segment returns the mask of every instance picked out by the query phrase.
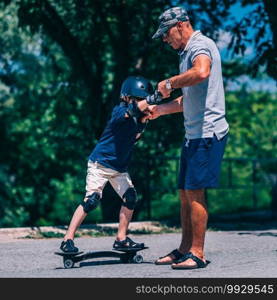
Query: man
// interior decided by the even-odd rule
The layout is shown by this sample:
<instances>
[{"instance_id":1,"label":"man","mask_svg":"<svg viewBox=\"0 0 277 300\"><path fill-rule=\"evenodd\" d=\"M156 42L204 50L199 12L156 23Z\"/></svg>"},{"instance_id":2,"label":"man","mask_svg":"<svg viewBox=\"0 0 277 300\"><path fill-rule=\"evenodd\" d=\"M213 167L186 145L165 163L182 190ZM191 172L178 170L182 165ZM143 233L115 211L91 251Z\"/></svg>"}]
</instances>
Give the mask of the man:
<instances>
[{"instance_id":1,"label":"man","mask_svg":"<svg viewBox=\"0 0 277 300\"><path fill-rule=\"evenodd\" d=\"M168 98L174 89L181 88L183 96L165 104L150 106L151 120L160 116L179 112L183 112L185 130L186 132L181 155L178 187L180 190L182 238L179 248L157 260L155 264L171 264L173 269L190 269L206 267L207 263L204 253L204 243L208 217L207 207L205 201L205 189L217 187L220 169L229 128L225 118L225 102L222 75L220 54L214 42L199 31L194 31L190 22L186 10L180 7L175 7L165 11L159 18L160 23L157 32L153 35L153 39L160 38L178 52L180 59L180 74L162 81L158 85L158 90L164 98Z\"/></svg>"}]
</instances>

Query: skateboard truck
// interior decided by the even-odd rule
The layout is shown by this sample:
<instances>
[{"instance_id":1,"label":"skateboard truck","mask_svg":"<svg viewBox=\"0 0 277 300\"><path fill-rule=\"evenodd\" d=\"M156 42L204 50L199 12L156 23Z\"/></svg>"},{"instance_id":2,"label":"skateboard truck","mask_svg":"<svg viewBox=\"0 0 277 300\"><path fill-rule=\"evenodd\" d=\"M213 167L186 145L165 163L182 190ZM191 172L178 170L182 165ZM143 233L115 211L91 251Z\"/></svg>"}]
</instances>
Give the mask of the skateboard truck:
<instances>
[{"instance_id":1,"label":"skateboard truck","mask_svg":"<svg viewBox=\"0 0 277 300\"><path fill-rule=\"evenodd\" d=\"M84 253L84 252L69 253L61 252L55 252L55 254L63 257L63 261L65 269L73 268L75 263L86 260L95 258L108 257L114 257L119 258L122 263L134 263L138 264L143 262L143 256L136 253L142 250L149 248L147 247L143 247L145 248L113 249L116 251L96 251Z\"/></svg>"}]
</instances>

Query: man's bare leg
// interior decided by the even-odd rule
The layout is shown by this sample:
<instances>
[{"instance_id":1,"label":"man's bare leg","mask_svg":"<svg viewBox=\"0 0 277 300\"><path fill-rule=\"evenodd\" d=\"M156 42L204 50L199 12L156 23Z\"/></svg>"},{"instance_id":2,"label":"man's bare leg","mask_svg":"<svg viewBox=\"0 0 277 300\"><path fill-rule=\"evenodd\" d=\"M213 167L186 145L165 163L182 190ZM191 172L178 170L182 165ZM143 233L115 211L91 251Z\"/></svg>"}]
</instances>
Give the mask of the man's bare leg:
<instances>
[{"instance_id":1,"label":"man's bare leg","mask_svg":"<svg viewBox=\"0 0 277 300\"><path fill-rule=\"evenodd\" d=\"M87 215L88 214L84 212L84 209L82 205L79 205L75 211L70 223L69 227L64 237L64 241L68 240L69 239L73 240L75 235L75 233L78 228L83 221Z\"/></svg>"},{"instance_id":2,"label":"man's bare leg","mask_svg":"<svg viewBox=\"0 0 277 300\"><path fill-rule=\"evenodd\" d=\"M185 191L186 190L180 190L181 208L181 218L182 234L181 245L180 243L179 251L184 254L189 252L190 247L191 249L192 241L192 233L191 212L191 204L190 199L187 195Z\"/></svg>"},{"instance_id":3,"label":"man's bare leg","mask_svg":"<svg viewBox=\"0 0 277 300\"><path fill-rule=\"evenodd\" d=\"M131 221L134 210L131 210L124 206L122 206L119 215L119 225L117 234L116 239L117 241L121 241L126 239L127 232L130 221Z\"/></svg>"},{"instance_id":4,"label":"man's bare leg","mask_svg":"<svg viewBox=\"0 0 277 300\"><path fill-rule=\"evenodd\" d=\"M188 251L191 247L192 236L191 221L191 205L189 199L186 194L184 189L179 191L180 201L180 219L182 230L182 237L180 246L178 250L180 253L184 254L188 252ZM157 260L158 263L172 263L175 258L174 255L170 255L163 258Z\"/></svg>"},{"instance_id":5,"label":"man's bare leg","mask_svg":"<svg viewBox=\"0 0 277 300\"><path fill-rule=\"evenodd\" d=\"M200 189L198 190L185 190L186 197L187 197L191 204L191 220L192 238L192 242L189 251L190 252L205 262L204 253L204 247L206 228L207 230L208 212L207 207L205 202L205 198L204 189ZM196 265L195 261L191 259L187 259L187 260L176 265L186 267L192 267Z\"/></svg>"}]
</instances>

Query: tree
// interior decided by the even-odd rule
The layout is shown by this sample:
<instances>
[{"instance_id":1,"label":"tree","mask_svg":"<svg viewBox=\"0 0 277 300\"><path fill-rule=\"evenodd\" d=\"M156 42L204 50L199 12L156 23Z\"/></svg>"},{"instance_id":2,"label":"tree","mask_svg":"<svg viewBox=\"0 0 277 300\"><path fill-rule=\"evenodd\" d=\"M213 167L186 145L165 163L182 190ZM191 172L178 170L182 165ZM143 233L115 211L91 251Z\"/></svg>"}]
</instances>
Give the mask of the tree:
<instances>
[{"instance_id":1,"label":"tree","mask_svg":"<svg viewBox=\"0 0 277 300\"><path fill-rule=\"evenodd\" d=\"M248 43L252 43L252 45L255 50L255 57L250 61L248 70L253 77L257 74L260 66L266 66L266 70L267 74L275 79L277 78L277 6L276 2L268 0L238 0L237 3L240 3L244 7L250 5L254 8L240 20L234 23L235 24L226 28L232 32L232 39L228 48L233 50L235 53L244 55ZM253 37L250 36L252 32Z\"/></svg>"},{"instance_id":2,"label":"tree","mask_svg":"<svg viewBox=\"0 0 277 300\"><path fill-rule=\"evenodd\" d=\"M163 10L171 6L173 2L164 0L155 1L113 0L102 1L78 0L59 1L49 0L3 0L0 7L2 13L0 42L1 118L1 142L0 179L3 184L0 190L2 216L10 216L3 224L40 224L48 222L43 216L52 222L67 222L72 210L72 203L78 203L82 198L85 173L85 160L103 130L112 108L117 101L121 82L127 75L140 74L153 80L153 84L178 72L178 59L172 50L159 41L154 41L150 38L158 26L158 17ZM138 185L138 190L143 192L142 200L148 197L148 183L145 179L145 169L149 168L148 158L178 152L183 134L182 117L180 113L177 117L168 116L149 124L143 138L137 146L133 162L135 179ZM186 2L193 23L198 24L203 32L216 40L220 34L219 29L225 29L231 8L238 0L197 0ZM153 159L148 180L156 180L166 166ZM135 166L135 162L141 159L148 167ZM263 15L265 24L270 24L272 18L268 19ZM184 4L182 1L174 1L174 5ZM19 207L19 211L14 214L14 207ZM237 38L234 43L241 42Z\"/></svg>"}]
</instances>

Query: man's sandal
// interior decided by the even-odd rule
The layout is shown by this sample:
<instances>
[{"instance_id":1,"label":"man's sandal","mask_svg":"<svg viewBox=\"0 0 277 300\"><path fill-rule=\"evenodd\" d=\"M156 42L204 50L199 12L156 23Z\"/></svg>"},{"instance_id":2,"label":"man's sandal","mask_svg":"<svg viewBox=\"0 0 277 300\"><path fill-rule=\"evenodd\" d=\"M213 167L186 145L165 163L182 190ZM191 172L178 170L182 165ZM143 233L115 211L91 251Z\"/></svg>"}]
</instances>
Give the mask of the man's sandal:
<instances>
[{"instance_id":1,"label":"man's sandal","mask_svg":"<svg viewBox=\"0 0 277 300\"><path fill-rule=\"evenodd\" d=\"M177 250L179 249L176 249L172 251L166 255L165 256L159 257L159 259L155 261L155 264L158 265L170 265L174 262L178 261L182 256L183 258L183 254L182 253ZM171 261L165 262L159 262L159 260L169 256L172 260ZM173 256L174 258L171 257Z\"/></svg>"},{"instance_id":2,"label":"man's sandal","mask_svg":"<svg viewBox=\"0 0 277 300\"><path fill-rule=\"evenodd\" d=\"M211 262L209 261L204 261L199 258L191 253L190 251L189 253L188 253L184 255L171 266L173 270L174 269L183 269L181 270L187 269L191 269L204 268ZM179 264L186 261L186 260L191 259L194 261L195 261L196 265L192 266L188 266L178 265Z\"/></svg>"}]
</instances>

